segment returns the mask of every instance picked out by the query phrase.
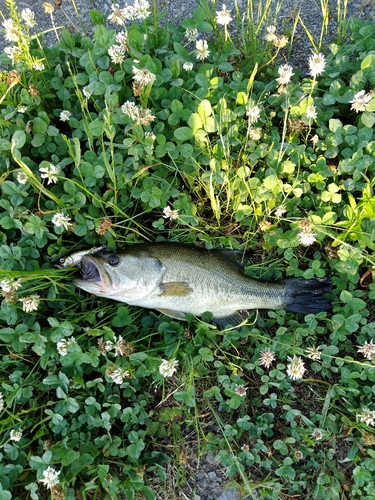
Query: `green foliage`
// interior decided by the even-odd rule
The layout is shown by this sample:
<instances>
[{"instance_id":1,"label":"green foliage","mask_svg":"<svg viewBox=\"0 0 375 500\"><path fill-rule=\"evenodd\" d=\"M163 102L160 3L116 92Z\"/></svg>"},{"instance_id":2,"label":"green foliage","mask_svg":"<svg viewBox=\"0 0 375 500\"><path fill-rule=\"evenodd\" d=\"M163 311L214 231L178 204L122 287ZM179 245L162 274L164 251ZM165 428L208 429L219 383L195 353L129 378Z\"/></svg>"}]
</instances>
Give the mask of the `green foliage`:
<instances>
[{"instance_id":1,"label":"green foliage","mask_svg":"<svg viewBox=\"0 0 375 500\"><path fill-rule=\"evenodd\" d=\"M235 43L204 1L179 27L160 25L160 14L126 25L127 47L115 62L109 49L121 45L99 11L90 11L91 22L96 26L93 38L64 30L53 47L46 47L40 34L32 37L14 2L9 0L10 13L21 36L16 44L20 51L13 62L7 53L1 54L1 124L0 277L3 295L0 311L0 412L0 499L47 497L50 492L42 482L49 467L60 473L52 497L153 499L167 484L167 463L174 461L178 484L183 482L188 429L196 429L201 454L211 452L246 494L255 490L264 498L304 495L313 498L374 497L374 409L375 267L375 145L374 62L374 24L352 20L348 26L350 42L331 45L323 74L310 79L297 70L289 83L278 83L277 49L262 38L270 2L258 19L249 4L245 22L237 11L238 33ZM281 311L250 313L245 326L221 333L210 324L210 314L183 322L81 293L71 284L75 269L54 269L55 259L77 250L105 244L111 249L143 241L168 239L213 248L255 249L245 272L258 279L277 280L283 277L333 277L333 312L302 317ZM208 40L209 54L200 61L184 30L199 30L199 38ZM302 359L306 371L293 379L290 369L293 358ZM361 90L368 96L364 109L354 106ZM169 360L171 373L163 375L162 360ZM19 71L19 80L9 84L12 69ZM313 240L304 245L303 233L313 234ZM22 431L22 438L14 440L12 431ZM256 120L250 119L256 105L259 109Z\"/></svg>"}]
</instances>

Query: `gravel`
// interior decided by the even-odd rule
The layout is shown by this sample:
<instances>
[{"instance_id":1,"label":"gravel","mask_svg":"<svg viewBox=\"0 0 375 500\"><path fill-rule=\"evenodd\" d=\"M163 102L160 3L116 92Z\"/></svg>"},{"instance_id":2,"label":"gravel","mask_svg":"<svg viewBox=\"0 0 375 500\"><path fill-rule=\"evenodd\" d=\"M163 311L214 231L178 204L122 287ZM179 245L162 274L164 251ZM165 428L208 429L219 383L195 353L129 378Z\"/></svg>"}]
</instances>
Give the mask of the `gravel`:
<instances>
[{"instance_id":1,"label":"gravel","mask_svg":"<svg viewBox=\"0 0 375 500\"><path fill-rule=\"evenodd\" d=\"M190 467L190 476L187 482L189 487L185 488L184 498L190 500L253 500L258 498L255 492L245 499L230 485L224 470L212 455L208 454L197 462L196 469ZM320 0L284 0L277 16L277 30L284 30L293 27L296 17L299 13L304 23L315 40L319 40L322 21L320 5ZM303 68L306 64L306 54L310 53L312 47L304 29L299 25L296 30L289 59L284 55L285 62L292 64L296 68ZM194 0L158 0L159 7L168 10L167 21L176 24L191 15L192 11L198 6ZM25 0L16 2L20 10L27 7L34 11L38 28L49 32L46 36L47 42L53 44L55 40L55 35L51 30L51 17L44 13L42 6L43 0ZM76 0L76 6L85 30L90 34L92 30L89 13L91 9L99 10L102 14L111 12L111 0ZM70 29L83 29L77 21L77 17L72 1L63 0L61 8L54 11L54 21L56 26L64 26ZM354 17L361 19L375 20L375 0L358 0L357 2L349 1L347 8L347 18ZM323 47L335 40L337 33L337 0L329 0L330 17L328 25L328 32L323 38ZM0 0L0 11L8 18L5 0ZM237 0L240 7L245 12L246 0ZM278 0L273 0L272 5L273 13L278 4ZM121 7L130 0L117 0ZM270 14L269 24L274 24L274 14ZM1 36L0 45L0 51L6 44ZM227 9L231 9L231 2L226 0ZM219 9L222 3L217 2Z\"/></svg>"},{"instance_id":2,"label":"gravel","mask_svg":"<svg viewBox=\"0 0 375 500\"><path fill-rule=\"evenodd\" d=\"M294 21L299 12L303 21L315 40L319 40L322 17L321 15L320 0L283 0L277 16L277 27L281 30L288 28L293 28ZM198 6L196 0L157 0L158 7L167 11L167 21L176 24L190 16L193 10ZM104 14L111 12L112 1L108 0L76 0L75 4L84 28L89 33L93 32L89 14L90 9L95 9ZM304 29L299 24L294 38L290 60L296 68L306 63L306 55L312 47ZM73 29L81 29L75 10L73 2L69 0L62 0L61 8L56 8L53 15L56 26L63 26ZM38 29L48 31L52 29L50 16L44 13L42 6L44 0L17 0L17 4L20 10L29 6L35 13ZM375 0L358 0L357 2L349 1L347 9L347 18L354 16L363 19L375 19ZM330 17L328 25L329 34L323 38L325 43L333 41L337 33L337 3L343 4L343 1L329 0ZM281 0L272 0L269 23L273 24L275 17L275 11ZM7 19L7 11L5 5L5 0L0 0L0 10ZM45 38L50 44L55 42L55 34L50 32ZM246 0L238 0L240 11L245 12ZM226 0L227 8L231 10L234 18L233 2ZM131 0L116 0L122 6L133 1ZM0 43L0 49L6 44L1 38ZM217 8L221 9L221 2L217 1ZM255 6L258 0L253 0Z\"/></svg>"}]
</instances>

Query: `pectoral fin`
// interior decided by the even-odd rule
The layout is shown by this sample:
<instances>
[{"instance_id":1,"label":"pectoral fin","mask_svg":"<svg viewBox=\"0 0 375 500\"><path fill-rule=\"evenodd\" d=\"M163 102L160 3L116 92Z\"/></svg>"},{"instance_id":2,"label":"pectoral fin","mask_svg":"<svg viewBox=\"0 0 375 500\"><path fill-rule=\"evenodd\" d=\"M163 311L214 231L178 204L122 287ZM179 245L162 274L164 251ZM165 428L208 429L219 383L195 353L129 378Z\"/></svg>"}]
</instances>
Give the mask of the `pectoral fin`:
<instances>
[{"instance_id":1,"label":"pectoral fin","mask_svg":"<svg viewBox=\"0 0 375 500\"><path fill-rule=\"evenodd\" d=\"M190 295L193 291L193 289L185 282L166 282L168 283L164 283L160 284L159 288L161 292L161 295L166 296L180 296L178 297L186 296Z\"/></svg>"}]
</instances>

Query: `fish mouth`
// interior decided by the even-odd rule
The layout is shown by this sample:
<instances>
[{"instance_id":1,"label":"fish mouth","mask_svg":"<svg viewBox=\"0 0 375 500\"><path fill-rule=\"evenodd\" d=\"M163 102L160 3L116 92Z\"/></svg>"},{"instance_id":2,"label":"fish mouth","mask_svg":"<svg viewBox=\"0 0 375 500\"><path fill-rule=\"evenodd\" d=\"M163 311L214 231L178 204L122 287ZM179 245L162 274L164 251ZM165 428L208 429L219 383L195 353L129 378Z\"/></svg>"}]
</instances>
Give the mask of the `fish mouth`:
<instances>
[{"instance_id":1,"label":"fish mouth","mask_svg":"<svg viewBox=\"0 0 375 500\"><path fill-rule=\"evenodd\" d=\"M96 263L91 260L87 259L82 259L81 266L81 270L82 278L83 280L95 283L101 283L102 281L101 274L99 268L96 264Z\"/></svg>"},{"instance_id":2,"label":"fish mouth","mask_svg":"<svg viewBox=\"0 0 375 500\"><path fill-rule=\"evenodd\" d=\"M82 258L80 268L82 278L73 280L73 284L90 293L101 294L107 293L115 287L116 289L116 275L112 276L110 272L106 269L106 263L104 258L90 255L84 255Z\"/></svg>"},{"instance_id":3,"label":"fish mouth","mask_svg":"<svg viewBox=\"0 0 375 500\"><path fill-rule=\"evenodd\" d=\"M114 282L110 272L105 269L105 259L96 256L84 255L81 261L80 269L81 271L81 279L74 279L72 284L90 293L100 296L111 292L115 288L116 290L116 282ZM114 276L115 280L116 276Z\"/></svg>"}]
</instances>

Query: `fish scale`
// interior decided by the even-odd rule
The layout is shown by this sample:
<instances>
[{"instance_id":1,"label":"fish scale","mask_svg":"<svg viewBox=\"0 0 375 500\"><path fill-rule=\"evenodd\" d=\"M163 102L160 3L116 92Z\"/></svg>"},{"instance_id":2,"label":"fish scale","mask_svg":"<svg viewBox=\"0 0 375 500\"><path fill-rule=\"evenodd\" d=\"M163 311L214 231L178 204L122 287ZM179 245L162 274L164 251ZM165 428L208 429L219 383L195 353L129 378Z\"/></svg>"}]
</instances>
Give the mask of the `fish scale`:
<instances>
[{"instance_id":1,"label":"fish scale","mask_svg":"<svg viewBox=\"0 0 375 500\"><path fill-rule=\"evenodd\" d=\"M243 274L241 268L236 264L221 256L219 251L208 251L204 250L191 252L191 247L177 247L175 256L171 247L163 256L164 246L156 247L155 256L164 257L163 261L167 269L162 281L173 281L178 280L183 282L188 281L198 291L203 295L205 292L210 295L210 304L216 302L217 307L226 308L223 303L229 296L232 303L237 301L239 309L273 308L281 308L283 301L285 286L275 284L271 284L250 278ZM201 258L204 264L198 264Z\"/></svg>"}]
</instances>

